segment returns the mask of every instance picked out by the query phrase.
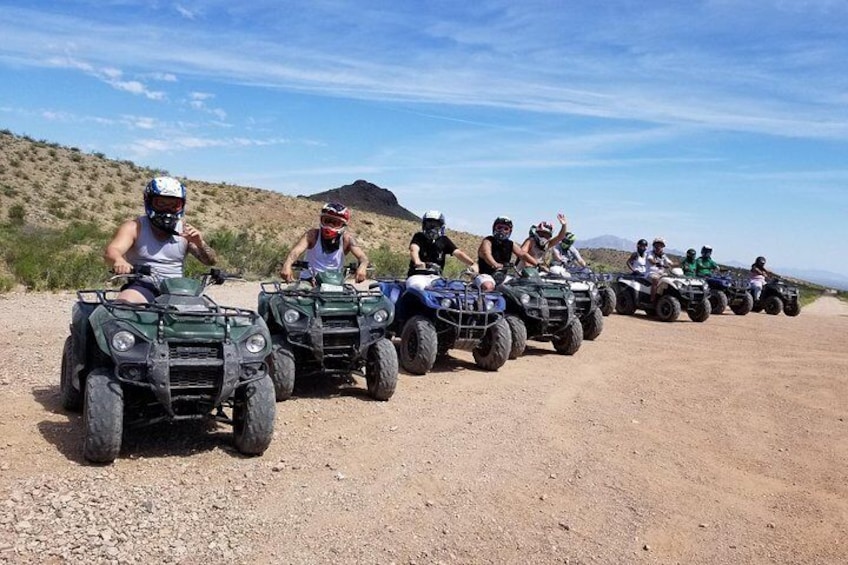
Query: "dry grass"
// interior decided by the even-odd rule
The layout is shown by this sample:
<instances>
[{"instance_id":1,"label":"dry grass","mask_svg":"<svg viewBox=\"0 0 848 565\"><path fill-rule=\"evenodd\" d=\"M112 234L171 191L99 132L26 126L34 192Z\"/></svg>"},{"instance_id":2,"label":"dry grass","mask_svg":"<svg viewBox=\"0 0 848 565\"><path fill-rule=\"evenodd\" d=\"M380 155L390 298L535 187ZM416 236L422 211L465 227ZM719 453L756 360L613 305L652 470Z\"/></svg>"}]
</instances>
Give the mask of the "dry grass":
<instances>
[{"instance_id":1,"label":"dry grass","mask_svg":"<svg viewBox=\"0 0 848 565\"><path fill-rule=\"evenodd\" d=\"M131 162L106 159L103 155L82 153L77 149L15 135L0 131L0 223L8 221L11 213L24 208L24 222L37 226L60 228L74 220L107 222L117 227L119 222L142 213L142 190L149 179L166 171L140 167ZM182 178L188 189L187 219L204 230L236 229L245 230L263 240L290 246L308 228L316 225L321 203L260 188L238 186L225 183L211 183ZM419 227L418 223L358 210L354 209L351 226L366 250L386 245L393 251L405 251L410 237ZM460 247L474 256L481 236L451 231L451 236Z\"/></svg>"}]
</instances>

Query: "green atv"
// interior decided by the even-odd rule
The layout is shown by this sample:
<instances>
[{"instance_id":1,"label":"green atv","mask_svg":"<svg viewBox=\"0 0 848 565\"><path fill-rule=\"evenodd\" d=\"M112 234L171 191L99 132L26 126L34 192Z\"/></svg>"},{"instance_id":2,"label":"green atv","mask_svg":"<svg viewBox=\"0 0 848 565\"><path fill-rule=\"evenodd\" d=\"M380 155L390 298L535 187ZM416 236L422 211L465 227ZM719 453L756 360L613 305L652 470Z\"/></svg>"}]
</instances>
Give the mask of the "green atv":
<instances>
[{"instance_id":1,"label":"green atv","mask_svg":"<svg viewBox=\"0 0 848 565\"><path fill-rule=\"evenodd\" d=\"M568 284L557 282L541 277L536 267L525 267L519 271L511 263L495 274L495 279L498 283L496 290L502 293L506 302L506 320L512 333L512 343L509 358L514 359L521 356L524 352L527 340L550 341L559 354L573 355L579 350L584 338L584 329L577 312L575 295ZM514 273L512 277L508 276L509 272Z\"/></svg>"},{"instance_id":2,"label":"green atv","mask_svg":"<svg viewBox=\"0 0 848 565\"><path fill-rule=\"evenodd\" d=\"M212 418L232 425L235 447L245 455L259 455L265 451L273 438L275 411L273 384L268 375L265 359L270 351L270 336L263 320L253 311L219 305L203 293L208 284L222 284L229 276L216 268L198 278L185 277L160 279L146 267L138 267L132 274L115 276L111 279L144 277L158 286L160 293L153 302L136 304L116 300L117 292L113 290L80 290L72 312L71 334L66 340L62 357L60 391L62 406L71 411L84 411L84 457L91 462L110 463L119 455L124 428L150 425L160 422ZM232 417L226 415L225 408L231 409Z\"/></svg>"},{"instance_id":3,"label":"green atv","mask_svg":"<svg viewBox=\"0 0 848 565\"><path fill-rule=\"evenodd\" d=\"M347 272L354 271L357 265L351 264L345 270L318 272L309 280L302 279L294 283L262 282L258 300L258 311L267 323L272 336L272 349L268 361L277 401L285 400L292 395L296 378L322 374L347 378L354 374L365 375L369 395L376 400L388 400L395 392L398 376L398 359L395 347L386 336L388 327L394 319L394 305L379 291L377 283L372 283L368 290L359 290L345 280ZM295 269L308 270L308 262L299 261L294 263Z\"/></svg>"}]
</instances>

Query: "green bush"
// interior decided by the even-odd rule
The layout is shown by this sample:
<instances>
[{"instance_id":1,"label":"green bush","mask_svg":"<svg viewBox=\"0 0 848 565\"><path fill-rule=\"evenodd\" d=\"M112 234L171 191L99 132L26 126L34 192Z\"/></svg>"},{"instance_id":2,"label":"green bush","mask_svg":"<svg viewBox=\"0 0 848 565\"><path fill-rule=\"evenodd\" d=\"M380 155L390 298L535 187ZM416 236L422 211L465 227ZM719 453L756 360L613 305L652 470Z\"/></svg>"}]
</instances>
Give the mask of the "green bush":
<instances>
[{"instance_id":1,"label":"green bush","mask_svg":"<svg viewBox=\"0 0 848 565\"><path fill-rule=\"evenodd\" d=\"M14 204L9 208L8 212L8 216L9 220L12 225L22 225L24 222L26 212L24 206L20 204Z\"/></svg>"},{"instance_id":2,"label":"green bush","mask_svg":"<svg viewBox=\"0 0 848 565\"><path fill-rule=\"evenodd\" d=\"M9 224L0 228L0 253L16 281L33 290L50 290L80 288L102 283L107 273L101 256L105 238L103 232L94 224L83 224L75 223L61 230Z\"/></svg>"},{"instance_id":3,"label":"green bush","mask_svg":"<svg viewBox=\"0 0 848 565\"><path fill-rule=\"evenodd\" d=\"M264 278L272 276L277 273L278 267L288 253L288 249L266 240L261 240L255 236L245 231L227 230L221 230L206 234L205 238L217 254L220 266L229 271L242 273L246 278Z\"/></svg>"}]
</instances>

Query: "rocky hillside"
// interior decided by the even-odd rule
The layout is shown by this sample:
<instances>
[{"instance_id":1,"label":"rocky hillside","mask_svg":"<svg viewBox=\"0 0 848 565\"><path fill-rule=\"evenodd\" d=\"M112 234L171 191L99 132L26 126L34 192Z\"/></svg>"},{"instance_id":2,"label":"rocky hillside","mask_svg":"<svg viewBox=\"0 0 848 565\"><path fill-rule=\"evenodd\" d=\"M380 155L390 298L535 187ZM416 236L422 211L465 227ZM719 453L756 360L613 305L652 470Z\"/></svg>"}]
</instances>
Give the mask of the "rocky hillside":
<instances>
[{"instance_id":1,"label":"rocky hillside","mask_svg":"<svg viewBox=\"0 0 848 565\"><path fill-rule=\"evenodd\" d=\"M320 202L340 202L359 210L371 212L384 216L392 217L415 222L419 220L418 216L400 205L396 197L391 191L364 180L357 180L352 184L307 196L300 197Z\"/></svg>"},{"instance_id":2,"label":"rocky hillside","mask_svg":"<svg viewBox=\"0 0 848 565\"><path fill-rule=\"evenodd\" d=\"M0 132L0 224L12 220L40 227L63 227L75 220L96 222L117 227L119 223L142 212L142 190L150 178L168 172L139 166L132 162L107 159L103 154L87 154L78 149L14 134L6 130ZM419 228L418 217L399 205L391 192L364 181L307 197L295 197L260 188L237 186L225 183L212 183L182 178L188 189L187 219L202 229L246 231L264 240L290 245L308 228L316 225L321 203L329 199L327 194L349 205L353 210L351 225L366 250L384 245L395 251L404 251L412 234ZM464 249L473 254L481 236L451 230L450 235Z\"/></svg>"}]
</instances>

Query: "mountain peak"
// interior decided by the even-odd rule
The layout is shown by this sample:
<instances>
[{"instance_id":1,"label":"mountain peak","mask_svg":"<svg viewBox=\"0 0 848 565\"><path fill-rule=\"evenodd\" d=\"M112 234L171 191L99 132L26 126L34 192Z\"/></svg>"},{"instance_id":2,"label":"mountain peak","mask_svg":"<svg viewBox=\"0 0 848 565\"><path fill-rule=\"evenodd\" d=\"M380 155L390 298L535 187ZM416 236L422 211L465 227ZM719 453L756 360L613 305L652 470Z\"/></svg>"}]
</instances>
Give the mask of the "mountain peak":
<instances>
[{"instance_id":1,"label":"mountain peak","mask_svg":"<svg viewBox=\"0 0 848 565\"><path fill-rule=\"evenodd\" d=\"M405 220L418 221L419 217L399 204L395 195L389 190L381 187L366 180L359 179L350 184L304 197L311 200L323 202L332 201L337 201L345 205L359 210L372 212Z\"/></svg>"}]
</instances>

